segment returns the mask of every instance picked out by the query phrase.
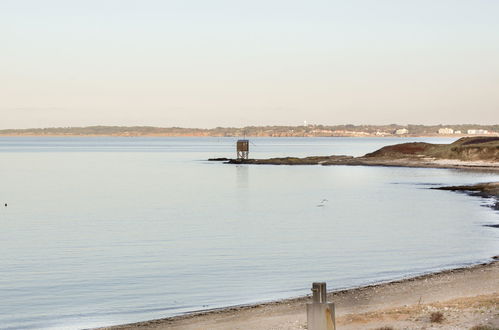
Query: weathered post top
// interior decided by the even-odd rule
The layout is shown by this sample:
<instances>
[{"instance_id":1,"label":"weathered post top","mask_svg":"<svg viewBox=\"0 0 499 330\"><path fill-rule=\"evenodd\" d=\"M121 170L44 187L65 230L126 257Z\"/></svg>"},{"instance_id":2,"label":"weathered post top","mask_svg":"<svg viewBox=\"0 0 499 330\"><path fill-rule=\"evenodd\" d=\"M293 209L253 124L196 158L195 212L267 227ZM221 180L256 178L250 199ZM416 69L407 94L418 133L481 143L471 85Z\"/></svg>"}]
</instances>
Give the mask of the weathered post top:
<instances>
[{"instance_id":1,"label":"weathered post top","mask_svg":"<svg viewBox=\"0 0 499 330\"><path fill-rule=\"evenodd\" d=\"M312 289L311 289L313 293L312 301L315 303L326 303L327 301L327 296L326 283L324 282L314 282L312 285Z\"/></svg>"},{"instance_id":2,"label":"weathered post top","mask_svg":"<svg viewBox=\"0 0 499 330\"><path fill-rule=\"evenodd\" d=\"M327 303L327 297L326 282L314 282L312 285L312 290L313 294L312 299L312 303L307 303L307 328L310 330L336 330L335 319L335 308L333 303Z\"/></svg>"},{"instance_id":3,"label":"weathered post top","mask_svg":"<svg viewBox=\"0 0 499 330\"><path fill-rule=\"evenodd\" d=\"M240 139L242 140L238 140L236 144L237 154L237 159L240 160L244 159L248 159L249 153L249 140L245 139Z\"/></svg>"}]
</instances>

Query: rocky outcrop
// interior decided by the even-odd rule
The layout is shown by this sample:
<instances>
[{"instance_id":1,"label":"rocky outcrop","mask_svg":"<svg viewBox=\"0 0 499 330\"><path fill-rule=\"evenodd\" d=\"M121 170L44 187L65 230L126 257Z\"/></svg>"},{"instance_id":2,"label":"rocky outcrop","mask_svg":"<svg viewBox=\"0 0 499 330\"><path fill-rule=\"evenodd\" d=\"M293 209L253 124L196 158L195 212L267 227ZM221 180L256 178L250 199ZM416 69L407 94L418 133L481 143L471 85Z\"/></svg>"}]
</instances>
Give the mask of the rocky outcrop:
<instances>
[{"instance_id":1,"label":"rocky outcrop","mask_svg":"<svg viewBox=\"0 0 499 330\"><path fill-rule=\"evenodd\" d=\"M394 159L409 158L421 158L448 159L466 161L486 161L499 162L499 137L466 137L458 140L451 144L409 143L387 146L376 151L365 155L366 158Z\"/></svg>"},{"instance_id":2,"label":"rocky outcrop","mask_svg":"<svg viewBox=\"0 0 499 330\"><path fill-rule=\"evenodd\" d=\"M342 155L338 156L314 156L302 158L292 157L275 158L265 159L254 159L242 160L232 159L228 161L228 163L235 164L246 164L279 165L321 165L329 163L347 163L355 158L351 156L347 156Z\"/></svg>"},{"instance_id":3,"label":"rocky outcrop","mask_svg":"<svg viewBox=\"0 0 499 330\"><path fill-rule=\"evenodd\" d=\"M466 137L451 144L408 143L387 146L361 157L356 157L341 155L304 157L306 158L288 157L264 159L251 159L243 160L219 158L211 161L224 161L231 164L281 165L349 165L378 166L421 167L483 169L499 171L499 137Z\"/></svg>"},{"instance_id":4,"label":"rocky outcrop","mask_svg":"<svg viewBox=\"0 0 499 330\"><path fill-rule=\"evenodd\" d=\"M473 196L478 196L486 198L494 198L495 202L487 205L499 211L499 182L491 182L489 183L484 183L472 185L454 186L437 187L431 189L441 190L445 190L463 192L467 193ZM497 228L499 225L487 225L485 226L493 227Z\"/></svg>"},{"instance_id":5,"label":"rocky outcrop","mask_svg":"<svg viewBox=\"0 0 499 330\"><path fill-rule=\"evenodd\" d=\"M494 196L499 197L499 182L492 182L488 183L484 183L472 185L454 186L449 186L433 188L434 189L440 190L461 191L467 191L480 192L485 194L489 196Z\"/></svg>"}]
</instances>

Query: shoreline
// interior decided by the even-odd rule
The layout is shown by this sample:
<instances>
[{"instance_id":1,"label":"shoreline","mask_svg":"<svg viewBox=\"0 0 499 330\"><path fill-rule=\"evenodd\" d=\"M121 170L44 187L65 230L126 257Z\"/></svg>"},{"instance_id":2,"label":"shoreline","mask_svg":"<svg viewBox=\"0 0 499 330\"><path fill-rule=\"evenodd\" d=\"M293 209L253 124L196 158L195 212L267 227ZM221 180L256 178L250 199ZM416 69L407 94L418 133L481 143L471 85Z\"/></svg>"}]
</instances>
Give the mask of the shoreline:
<instances>
[{"instance_id":1,"label":"shoreline","mask_svg":"<svg viewBox=\"0 0 499 330\"><path fill-rule=\"evenodd\" d=\"M383 310L408 308L414 305L421 307L445 302L457 299L469 299L479 296L485 296L499 308L499 256L494 256L491 261L474 265L443 270L426 274L393 280L389 280L363 286L329 291L327 296L329 301L335 303L336 309L337 322L342 325L342 330L349 322L345 318L357 318L362 314ZM113 326L97 328L102 330L159 329L203 329L207 328L216 329L244 329L244 324L255 322L250 329L268 329L277 327L279 329L305 329L306 320L305 305L311 299L310 295L245 305L230 306L206 310L195 311L180 315L170 317ZM450 290L444 286L460 287L460 290ZM494 320L499 324L499 313ZM472 284L479 283L478 287Z\"/></svg>"},{"instance_id":2,"label":"shoreline","mask_svg":"<svg viewBox=\"0 0 499 330\"><path fill-rule=\"evenodd\" d=\"M382 328L387 324L391 324L387 329L394 329L391 325L420 329L414 323L418 320L426 324L420 328L425 329L433 324L428 324L428 310L434 310L445 315L458 323L452 324L461 330L463 324L469 324L469 328L485 324L497 327L484 329L499 329L499 301L499 256L494 256L489 262L425 273L418 275L383 281L351 288L339 289L327 292L328 301L335 303L337 323L343 329L376 328ZM98 328L102 330L171 329L246 329L247 323L251 323L250 329L306 329L305 304L310 301L311 296L307 295L271 301L249 304L236 305L218 308L194 311L175 316L127 324ZM498 189L499 182L472 185L431 188L435 189L464 192L470 194L478 194L485 198L495 197L499 201ZM458 283L448 290L434 289L441 283ZM473 316L484 306L490 307L485 317ZM465 293L470 278L478 277L471 291ZM483 272L494 273L488 278L479 277ZM424 287L429 281L434 283L425 292ZM382 300L373 304L376 295L381 295ZM423 298L429 290L433 298ZM449 308L455 305L454 314L448 312ZM470 170L484 170L484 168L471 167ZM493 170L498 172L499 166L493 166ZM369 166L385 166L378 164L372 164ZM396 315L393 319L385 315ZM455 314L466 315L460 318ZM468 305L480 307L467 308Z\"/></svg>"},{"instance_id":3,"label":"shoreline","mask_svg":"<svg viewBox=\"0 0 499 330\"><path fill-rule=\"evenodd\" d=\"M495 203L488 206L497 211L499 211L499 182L490 182L486 183L482 183L473 185L453 186L435 187L429 189L439 190L443 190L457 192L463 192L471 196L476 196L484 198L491 198L495 199ZM484 225L490 227L499 228L499 224L497 225Z\"/></svg>"},{"instance_id":4,"label":"shoreline","mask_svg":"<svg viewBox=\"0 0 499 330\"><path fill-rule=\"evenodd\" d=\"M429 321L428 311L433 310L441 315L441 320L437 323L448 322L447 326L458 326L459 329L484 324L499 327L499 256L494 256L490 262L448 269L379 282L352 288L340 289L328 292L328 301L335 303L337 323L342 329L381 328L387 324L391 330L395 326L422 329L432 325ZM263 159L236 159L217 158L208 160L234 164L251 165L322 165L412 167L491 171L498 172L497 151L492 147L484 145L490 142L497 143L497 139L464 139L453 143L452 147L422 143L409 143L386 147L361 157L343 156L316 156L301 158L292 157ZM306 329L305 304L311 300L309 295L260 303L194 311L181 315L129 324L100 328L105 329L281 329ZM498 183L490 183L470 186L441 187L437 189L482 193L482 197L497 197ZM478 152L472 148L489 152L488 156L480 158L464 157L460 160L453 157L445 157L447 151L451 156L461 155L455 151ZM487 305L487 317L476 316L478 310ZM456 306L454 315L449 310L449 306ZM434 306L442 306L442 311ZM480 146L471 148L471 144ZM391 318L385 315L397 315ZM468 307L476 305L480 307Z\"/></svg>"},{"instance_id":5,"label":"shoreline","mask_svg":"<svg viewBox=\"0 0 499 330\"><path fill-rule=\"evenodd\" d=\"M431 160L397 159L393 160L389 159L371 159L364 157L342 156L315 156L313 157L297 158L291 157L281 158L259 159L238 160L225 158L214 158L208 159L208 161L223 162L226 164L247 165L286 165L290 166L303 165L336 166L342 165L345 166L369 166L392 167L427 168L477 170L499 172L499 162L469 161L464 161L448 159L442 160Z\"/></svg>"},{"instance_id":6,"label":"shoreline","mask_svg":"<svg viewBox=\"0 0 499 330\"><path fill-rule=\"evenodd\" d=\"M211 158L206 161L213 162L223 162L224 164L247 165L263 165L286 166L355 166L401 167L412 168L456 169L461 170L499 172L499 162L469 161L464 161L448 159L442 160L425 160L403 159L390 160L388 159L371 159L364 157L342 156L312 156L314 157L297 158L293 157L261 159L253 159L241 160L225 158Z\"/></svg>"}]
</instances>

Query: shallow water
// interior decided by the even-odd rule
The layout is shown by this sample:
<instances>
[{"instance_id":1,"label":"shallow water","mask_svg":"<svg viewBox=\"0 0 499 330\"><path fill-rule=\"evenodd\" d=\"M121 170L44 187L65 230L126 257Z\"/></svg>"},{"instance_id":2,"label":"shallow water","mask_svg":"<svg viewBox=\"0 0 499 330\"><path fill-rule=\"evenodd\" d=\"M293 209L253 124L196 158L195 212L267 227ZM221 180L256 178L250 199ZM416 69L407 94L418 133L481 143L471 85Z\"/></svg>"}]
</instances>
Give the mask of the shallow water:
<instances>
[{"instance_id":1,"label":"shallow water","mask_svg":"<svg viewBox=\"0 0 499 330\"><path fill-rule=\"evenodd\" d=\"M487 200L460 193L427 189L432 186L475 183L499 180L499 174L457 170L348 166L237 166L205 161L209 157L234 157L234 138L0 138L0 203L9 205L0 209L1 241L0 268L0 328L78 328L116 324L165 317L196 310L262 301L307 294L312 281L327 281L329 289L350 287L485 261L499 252L499 229L482 226L499 223L499 213L483 205ZM410 141L449 143L451 139L351 138L252 138L250 155L255 158L338 154L361 155L385 145Z\"/></svg>"}]
</instances>

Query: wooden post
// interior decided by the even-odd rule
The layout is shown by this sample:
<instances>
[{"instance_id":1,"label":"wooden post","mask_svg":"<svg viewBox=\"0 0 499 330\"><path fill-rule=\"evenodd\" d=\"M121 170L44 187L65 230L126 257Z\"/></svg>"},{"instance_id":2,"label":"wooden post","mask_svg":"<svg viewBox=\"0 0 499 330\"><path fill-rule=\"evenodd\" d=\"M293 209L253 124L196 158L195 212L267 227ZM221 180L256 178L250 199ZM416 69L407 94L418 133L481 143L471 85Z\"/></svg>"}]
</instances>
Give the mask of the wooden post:
<instances>
[{"instance_id":1,"label":"wooden post","mask_svg":"<svg viewBox=\"0 0 499 330\"><path fill-rule=\"evenodd\" d=\"M312 303L307 303L307 326L308 330L336 330L335 323L335 314L334 303L327 303L327 297L326 282L314 282L312 285L312 290L313 294L312 299Z\"/></svg>"}]
</instances>

